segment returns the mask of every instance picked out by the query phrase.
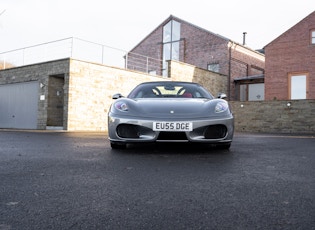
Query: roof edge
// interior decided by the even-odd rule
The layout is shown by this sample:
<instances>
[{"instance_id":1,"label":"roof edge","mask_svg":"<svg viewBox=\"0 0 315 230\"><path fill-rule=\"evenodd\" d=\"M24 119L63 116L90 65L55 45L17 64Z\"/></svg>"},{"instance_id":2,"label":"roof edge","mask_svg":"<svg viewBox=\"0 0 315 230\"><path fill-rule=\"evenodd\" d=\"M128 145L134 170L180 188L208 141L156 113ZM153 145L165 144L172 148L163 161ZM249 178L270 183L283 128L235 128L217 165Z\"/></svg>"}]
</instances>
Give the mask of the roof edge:
<instances>
[{"instance_id":1,"label":"roof edge","mask_svg":"<svg viewBox=\"0 0 315 230\"><path fill-rule=\"evenodd\" d=\"M243 47L247 49L260 54L263 55L262 53L250 48L232 40L219 34L217 34L208 30L198 26L180 18L175 16L171 14L169 17L168 17L146 36L129 51L130 52L131 52L136 48L145 40L159 28L164 25L171 20L177 20L177 21L185 23L192 26L196 28L204 31L227 41L227 42L231 42L238 45Z\"/></svg>"},{"instance_id":2,"label":"roof edge","mask_svg":"<svg viewBox=\"0 0 315 230\"><path fill-rule=\"evenodd\" d=\"M314 13L315 13L315 11L312 12L305 17L303 18L295 24L286 30L281 34L274 39L266 45L262 48L264 49L272 43L277 40L285 34L290 30L296 26L304 21Z\"/></svg>"}]
</instances>

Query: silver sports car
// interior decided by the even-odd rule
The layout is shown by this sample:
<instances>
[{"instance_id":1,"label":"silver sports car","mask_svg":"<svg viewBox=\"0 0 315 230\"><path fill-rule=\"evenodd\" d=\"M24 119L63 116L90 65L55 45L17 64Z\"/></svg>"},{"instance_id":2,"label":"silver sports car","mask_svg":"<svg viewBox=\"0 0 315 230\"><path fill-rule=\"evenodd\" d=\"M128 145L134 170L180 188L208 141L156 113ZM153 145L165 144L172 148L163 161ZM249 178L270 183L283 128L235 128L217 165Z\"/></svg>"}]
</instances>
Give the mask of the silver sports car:
<instances>
[{"instance_id":1,"label":"silver sports car","mask_svg":"<svg viewBox=\"0 0 315 230\"><path fill-rule=\"evenodd\" d=\"M112 99L117 99L111 106L108 116L108 131L110 143L112 148L126 148L126 143L155 142L194 142L215 144L227 149L230 147L233 138L234 126L234 119L231 111L228 102L221 97L216 99L205 89L199 84L187 82L161 81L157 82L149 82L143 83L134 88L126 98L119 94L115 94Z\"/></svg>"}]
</instances>

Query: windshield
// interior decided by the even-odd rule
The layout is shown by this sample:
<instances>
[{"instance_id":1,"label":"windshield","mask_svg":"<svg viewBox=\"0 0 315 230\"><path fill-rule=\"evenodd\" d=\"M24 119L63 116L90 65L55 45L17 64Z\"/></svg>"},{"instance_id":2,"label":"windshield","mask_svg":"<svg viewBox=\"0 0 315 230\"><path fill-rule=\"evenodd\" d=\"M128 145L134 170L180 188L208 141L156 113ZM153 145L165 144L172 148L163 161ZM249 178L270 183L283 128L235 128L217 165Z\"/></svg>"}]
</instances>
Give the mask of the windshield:
<instances>
[{"instance_id":1,"label":"windshield","mask_svg":"<svg viewBox=\"0 0 315 230\"><path fill-rule=\"evenodd\" d=\"M149 83L144 83L137 86L128 96L128 98L185 98L204 98L213 99L213 96L201 86L197 84L193 83L179 82L147 82Z\"/></svg>"}]
</instances>

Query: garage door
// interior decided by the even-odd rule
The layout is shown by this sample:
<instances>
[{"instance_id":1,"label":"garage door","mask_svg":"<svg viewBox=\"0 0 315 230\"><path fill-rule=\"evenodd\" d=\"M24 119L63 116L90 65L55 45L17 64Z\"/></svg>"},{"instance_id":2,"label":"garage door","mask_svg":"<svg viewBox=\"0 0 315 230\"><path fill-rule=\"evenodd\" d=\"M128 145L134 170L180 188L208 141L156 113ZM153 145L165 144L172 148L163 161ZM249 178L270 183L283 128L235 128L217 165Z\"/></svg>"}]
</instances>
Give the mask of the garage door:
<instances>
[{"instance_id":1,"label":"garage door","mask_svg":"<svg viewBox=\"0 0 315 230\"><path fill-rule=\"evenodd\" d=\"M36 80L31 82L1 85L0 86L0 128L10 128L33 129L37 129L38 100L38 92L39 84Z\"/></svg>"}]
</instances>

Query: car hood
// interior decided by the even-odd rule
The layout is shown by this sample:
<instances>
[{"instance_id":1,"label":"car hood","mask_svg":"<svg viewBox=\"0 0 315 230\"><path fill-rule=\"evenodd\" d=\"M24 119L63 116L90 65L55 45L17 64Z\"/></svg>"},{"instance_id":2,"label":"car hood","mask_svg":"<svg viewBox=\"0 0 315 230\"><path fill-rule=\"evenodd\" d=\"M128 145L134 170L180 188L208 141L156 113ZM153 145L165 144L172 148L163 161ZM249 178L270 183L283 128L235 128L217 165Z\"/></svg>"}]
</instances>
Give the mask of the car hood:
<instances>
[{"instance_id":1,"label":"car hood","mask_svg":"<svg viewBox=\"0 0 315 230\"><path fill-rule=\"evenodd\" d=\"M180 118L182 119L195 117L194 118L210 117L208 116L214 115L214 109L216 104L219 99L182 99L164 99L166 98L160 99L131 99L125 98L118 100L125 102L128 107L128 111L123 111L124 115L129 116L134 116L146 118L161 118L176 119Z\"/></svg>"}]
</instances>

